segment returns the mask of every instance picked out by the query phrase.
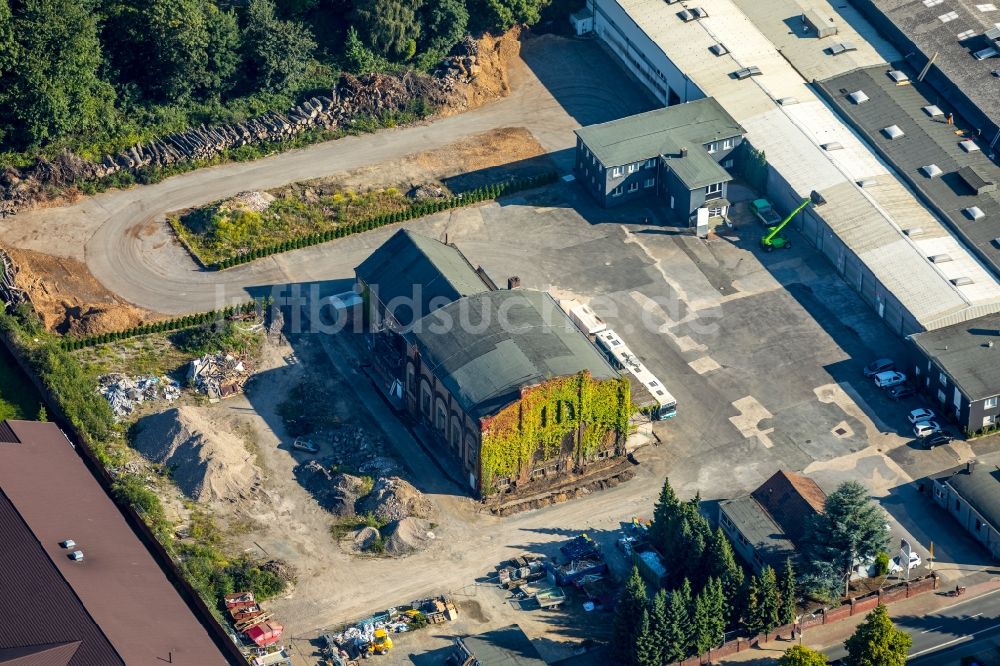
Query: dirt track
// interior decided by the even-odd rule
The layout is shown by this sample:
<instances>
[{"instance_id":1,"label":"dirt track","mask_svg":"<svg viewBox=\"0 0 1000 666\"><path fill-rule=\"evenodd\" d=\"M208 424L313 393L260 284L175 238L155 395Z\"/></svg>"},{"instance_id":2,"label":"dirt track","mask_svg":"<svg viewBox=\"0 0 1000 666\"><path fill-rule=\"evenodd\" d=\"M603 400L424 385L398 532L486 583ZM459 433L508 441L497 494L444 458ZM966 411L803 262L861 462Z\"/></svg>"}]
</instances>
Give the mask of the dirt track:
<instances>
[{"instance_id":1,"label":"dirt track","mask_svg":"<svg viewBox=\"0 0 1000 666\"><path fill-rule=\"evenodd\" d=\"M344 172L434 149L496 128L525 126L550 154L573 146L573 129L584 123L616 117L635 109L637 93L625 94L604 84L594 68L609 68L610 60L592 42L575 42L547 36L529 39L522 49L523 59L516 60L510 68L511 94L503 99L468 112L419 125L338 140L248 163L229 164L177 176L155 185L105 193L62 208L39 209L0 221L0 239L13 246L83 260L94 277L110 291L142 309L168 314L207 310L218 306L223 299L246 299L246 287L351 277L355 265L382 236L372 234L289 253L219 273L202 272L174 240L163 221L166 212L207 203L249 189L267 189L291 182ZM565 168L566 153L559 157Z\"/></svg>"}]
</instances>

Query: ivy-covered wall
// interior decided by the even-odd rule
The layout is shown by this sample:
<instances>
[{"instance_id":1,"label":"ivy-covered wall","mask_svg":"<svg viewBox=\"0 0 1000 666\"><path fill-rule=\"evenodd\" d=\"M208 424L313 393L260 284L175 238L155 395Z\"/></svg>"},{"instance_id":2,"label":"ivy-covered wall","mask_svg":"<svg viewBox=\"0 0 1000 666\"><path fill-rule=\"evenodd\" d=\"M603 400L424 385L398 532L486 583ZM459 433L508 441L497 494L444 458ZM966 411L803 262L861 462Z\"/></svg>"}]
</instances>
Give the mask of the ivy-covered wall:
<instances>
[{"instance_id":1,"label":"ivy-covered wall","mask_svg":"<svg viewBox=\"0 0 1000 666\"><path fill-rule=\"evenodd\" d=\"M609 432L621 437L627 436L631 411L630 386L625 378L595 381L587 370L576 375L554 379L524 390L520 401L510 405L483 423L480 458L482 495L489 495L495 490L494 481L503 477L524 481L538 463L559 458L563 453L564 441L572 441L572 458L580 462L590 460L599 450Z\"/></svg>"}]
</instances>

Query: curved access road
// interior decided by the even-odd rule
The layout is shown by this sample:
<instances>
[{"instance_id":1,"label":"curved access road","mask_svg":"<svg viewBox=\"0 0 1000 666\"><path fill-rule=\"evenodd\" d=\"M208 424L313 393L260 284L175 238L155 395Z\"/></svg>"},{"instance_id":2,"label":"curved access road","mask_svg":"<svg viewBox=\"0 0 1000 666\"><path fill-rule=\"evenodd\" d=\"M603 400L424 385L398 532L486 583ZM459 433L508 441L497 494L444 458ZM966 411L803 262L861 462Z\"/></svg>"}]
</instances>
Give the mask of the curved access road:
<instances>
[{"instance_id":1,"label":"curved access road","mask_svg":"<svg viewBox=\"0 0 1000 666\"><path fill-rule=\"evenodd\" d=\"M235 299L246 300L248 289L270 285L350 278L354 267L392 231L381 230L268 258L222 272L202 272L175 240L164 222L165 213L218 200L246 190L274 188L291 182L326 176L436 148L499 127L527 127L546 150L553 153L574 146L572 130L582 124L614 118L646 108L650 105L595 43L544 37L525 42L522 59L510 66L511 95L469 112L411 126L340 139L250 162L226 164L173 177L157 184L104 193L64 207L34 210L0 221L0 239L14 246L82 260L104 287L139 307L166 314L210 310Z\"/></svg>"}]
</instances>

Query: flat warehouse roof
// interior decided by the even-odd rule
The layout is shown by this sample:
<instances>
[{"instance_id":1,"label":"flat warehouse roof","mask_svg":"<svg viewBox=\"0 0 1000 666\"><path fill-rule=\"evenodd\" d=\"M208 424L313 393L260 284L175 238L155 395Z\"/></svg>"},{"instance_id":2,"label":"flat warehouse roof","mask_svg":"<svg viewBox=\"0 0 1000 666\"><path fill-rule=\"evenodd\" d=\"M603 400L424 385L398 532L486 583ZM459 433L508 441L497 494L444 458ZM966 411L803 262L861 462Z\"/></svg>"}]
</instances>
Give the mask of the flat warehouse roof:
<instances>
[{"instance_id":1,"label":"flat warehouse roof","mask_svg":"<svg viewBox=\"0 0 1000 666\"><path fill-rule=\"evenodd\" d=\"M858 15L850 18L857 31L845 21L837 22L843 33L821 40L808 36L814 43L846 38L858 45L858 50L841 56L829 56L817 48L795 48L786 57L764 34L777 31L773 24L789 18L800 21L801 8L788 16L752 10L749 19L732 0L702 0L709 17L685 24L674 15L674 7L659 0L595 0L612 18L624 12L703 93L714 98L745 128L751 145L764 151L769 162L800 198L815 190L824 195L828 204L810 209L809 214L820 217L923 327L931 329L1000 310L1000 284L993 278L828 106L818 98L802 75L816 59L830 59L825 71L884 63L862 35L873 31ZM951 283L950 267L932 264L918 242L902 232L913 225L919 225L936 244L948 246L948 253L970 273L978 268L978 280L966 287ZM739 82L731 73L749 65L757 65L763 74ZM708 51L712 43L724 43L730 52L716 57ZM826 152L821 145L838 142L844 149ZM792 97L799 103L780 105L776 100ZM859 187L861 180L873 182L874 187ZM791 4L781 11L794 12Z\"/></svg>"},{"instance_id":2,"label":"flat warehouse roof","mask_svg":"<svg viewBox=\"0 0 1000 666\"><path fill-rule=\"evenodd\" d=\"M939 3L927 3L915 0L867 0L901 30L928 58L935 56L935 66L949 79L984 113L1000 126L999 79L991 73L1000 67L1000 59L996 56L979 60L971 54L989 47L991 41L983 34L1000 24L1000 3L987 0L949 0ZM953 12L955 17L945 21L940 18Z\"/></svg>"},{"instance_id":3,"label":"flat warehouse roof","mask_svg":"<svg viewBox=\"0 0 1000 666\"><path fill-rule=\"evenodd\" d=\"M942 116L932 117L922 109L933 104L933 99L926 96L922 85L897 86L886 74L886 66L875 66L840 75L817 84L837 110L853 124L918 191L938 209L952 230L1000 277L1000 244L994 241L1000 236L1000 195L995 186L1000 180L1000 168L980 151L967 152L958 145L965 138L955 134L955 127L946 123ZM899 125L906 136L888 142L879 132L888 123ZM847 99L842 90L863 90L870 100L857 105ZM964 211L975 205L986 215L981 219L972 221ZM941 176L930 177L920 170L931 163L942 170Z\"/></svg>"}]
</instances>

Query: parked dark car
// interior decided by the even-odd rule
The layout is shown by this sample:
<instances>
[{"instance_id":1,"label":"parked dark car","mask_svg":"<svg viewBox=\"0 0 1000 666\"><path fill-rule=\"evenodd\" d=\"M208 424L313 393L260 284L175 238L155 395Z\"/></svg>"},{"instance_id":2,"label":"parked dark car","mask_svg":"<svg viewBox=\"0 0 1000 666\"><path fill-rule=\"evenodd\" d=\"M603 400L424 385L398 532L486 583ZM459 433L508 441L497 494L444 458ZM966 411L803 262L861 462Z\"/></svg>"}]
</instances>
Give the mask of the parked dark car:
<instances>
[{"instance_id":1,"label":"parked dark car","mask_svg":"<svg viewBox=\"0 0 1000 666\"><path fill-rule=\"evenodd\" d=\"M899 400L905 398L914 396L916 393L915 389L911 386L907 384L900 384L887 389L886 394L891 400Z\"/></svg>"},{"instance_id":2,"label":"parked dark car","mask_svg":"<svg viewBox=\"0 0 1000 666\"><path fill-rule=\"evenodd\" d=\"M865 377L872 377L882 372L893 370L895 369L895 363L892 359L886 358L880 358L865 366L863 372Z\"/></svg>"},{"instance_id":3,"label":"parked dark car","mask_svg":"<svg viewBox=\"0 0 1000 666\"><path fill-rule=\"evenodd\" d=\"M942 446L952 442L952 437L944 433L939 432L924 439L923 444L926 449L931 449L937 446Z\"/></svg>"}]
</instances>

